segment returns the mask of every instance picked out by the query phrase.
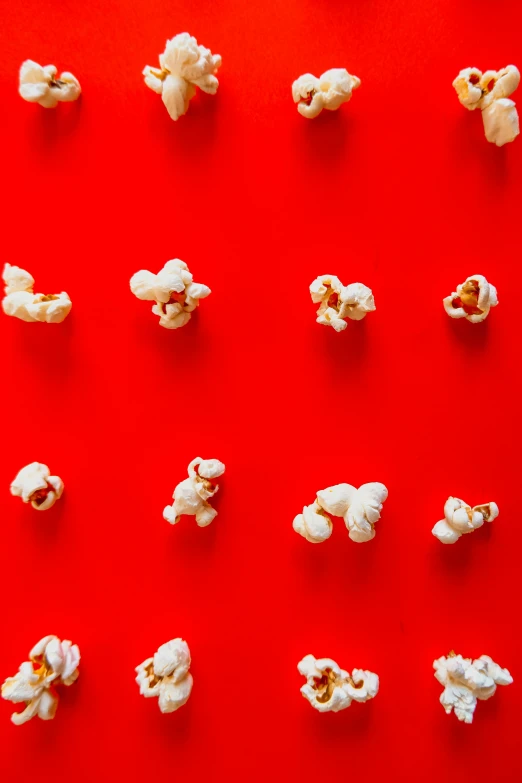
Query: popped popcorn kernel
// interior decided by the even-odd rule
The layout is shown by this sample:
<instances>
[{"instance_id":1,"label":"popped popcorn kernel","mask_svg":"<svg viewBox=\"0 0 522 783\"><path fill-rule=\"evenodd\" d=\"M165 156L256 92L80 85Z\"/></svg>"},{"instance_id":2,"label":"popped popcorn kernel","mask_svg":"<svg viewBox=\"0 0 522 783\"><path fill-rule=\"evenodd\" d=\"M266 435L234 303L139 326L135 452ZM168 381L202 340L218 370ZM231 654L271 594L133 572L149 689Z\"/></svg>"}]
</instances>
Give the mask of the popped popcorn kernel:
<instances>
[{"instance_id":1,"label":"popped popcorn kernel","mask_svg":"<svg viewBox=\"0 0 522 783\"><path fill-rule=\"evenodd\" d=\"M443 299L443 305L446 312L450 317L456 319L465 318L472 323L478 323L484 321L489 314L490 309L498 305L497 289L485 279L484 275L472 275L449 296Z\"/></svg>"},{"instance_id":2,"label":"popped popcorn kernel","mask_svg":"<svg viewBox=\"0 0 522 783\"><path fill-rule=\"evenodd\" d=\"M342 104L347 102L351 99L353 90L357 89L361 83L359 78L348 73L347 69L335 68L325 72L318 78L309 73L300 76L292 85L292 96L299 113L306 118L314 118L320 114L323 109L330 110L337 110Z\"/></svg>"},{"instance_id":3,"label":"popped popcorn kernel","mask_svg":"<svg viewBox=\"0 0 522 783\"><path fill-rule=\"evenodd\" d=\"M347 319L359 321L363 319L367 313L376 310L373 294L370 288L360 283L354 283L344 287L339 279L332 275L320 275L310 286L310 292L313 303L320 303L316 320L319 324L332 326L338 332L343 331L347 326Z\"/></svg>"},{"instance_id":4,"label":"popped popcorn kernel","mask_svg":"<svg viewBox=\"0 0 522 783\"><path fill-rule=\"evenodd\" d=\"M171 713L183 706L189 699L194 681L189 671L191 660L190 651L187 643L179 637L160 646L154 656L147 659L134 670L137 672L136 681L140 689L140 694L147 698L158 698L158 705L161 713Z\"/></svg>"},{"instance_id":5,"label":"popped popcorn kernel","mask_svg":"<svg viewBox=\"0 0 522 783\"><path fill-rule=\"evenodd\" d=\"M57 476L50 475L50 469L45 465L37 462L33 462L21 469L11 484L10 489L11 494L16 497L21 497L24 503L30 503L33 508L40 511L50 509L62 495L64 487L63 481Z\"/></svg>"},{"instance_id":6,"label":"popped popcorn kernel","mask_svg":"<svg viewBox=\"0 0 522 783\"><path fill-rule=\"evenodd\" d=\"M497 685L509 685L514 681L507 669L503 669L488 656L484 655L473 661L456 654L452 650L447 657L443 656L434 661L435 678L444 686L444 690L440 697L440 701L446 713L454 712L458 720L468 724L472 723L478 700L487 700L493 696L496 691Z\"/></svg>"},{"instance_id":7,"label":"popped popcorn kernel","mask_svg":"<svg viewBox=\"0 0 522 783\"><path fill-rule=\"evenodd\" d=\"M350 673L339 668L336 662L328 658L317 659L312 655L307 655L298 664L298 672L306 677L307 682L300 689L302 694L318 712L337 712L349 707L353 701L363 703L375 697L379 689L379 679L377 675L367 670L355 669Z\"/></svg>"},{"instance_id":8,"label":"popped popcorn kernel","mask_svg":"<svg viewBox=\"0 0 522 783\"><path fill-rule=\"evenodd\" d=\"M166 506L163 512L163 518L173 525L178 523L182 515L194 515L198 526L203 527L208 526L214 520L218 513L208 501L219 491L219 485L216 481L225 471L225 465L217 459L204 460L197 456L188 466L188 478L179 483L174 490L173 497L174 502L170 506Z\"/></svg>"},{"instance_id":9,"label":"popped popcorn kernel","mask_svg":"<svg viewBox=\"0 0 522 783\"><path fill-rule=\"evenodd\" d=\"M20 69L19 80L19 93L23 99L29 102L37 103L44 108L55 108L58 102L69 102L77 100L81 93L81 88L77 79L69 72L62 72L58 78L57 69L54 65L41 66L32 60L25 60Z\"/></svg>"},{"instance_id":10,"label":"popped popcorn kernel","mask_svg":"<svg viewBox=\"0 0 522 783\"><path fill-rule=\"evenodd\" d=\"M2 307L5 314L27 322L62 323L71 310L72 303L67 293L53 294L46 295L32 292L35 283L34 279L27 271L15 266L6 263L3 272L3 280L5 284L5 295L2 301Z\"/></svg>"},{"instance_id":11,"label":"popped popcorn kernel","mask_svg":"<svg viewBox=\"0 0 522 783\"><path fill-rule=\"evenodd\" d=\"M446 502L444 508L444 519L436 523L432 530L432 534L444 544L453 544L464 534L471 533L483 525L485 521L491 522L499 516L499 510L497 504L493 502L476 506L472 508L462 500L458 498L450 497Z\"/></svg>"},{"instance_id":12,"label":"popped popcorn kernel","mask_svg":"<svg viewBox=\"0 0 522 783\"><path fill-rule=\"evenodd\" d=\"M518 87L520 79L520 74L516 66L510 65L498 72L490 70L484 73L475 68L467 68L461 71L453 82L460 103L468 109L473 111L477 108L481 109L485 134L488 141L500 146L513 141L519 134L519 118L515 103L509 97Z\"/></svg>"}]
</instances>

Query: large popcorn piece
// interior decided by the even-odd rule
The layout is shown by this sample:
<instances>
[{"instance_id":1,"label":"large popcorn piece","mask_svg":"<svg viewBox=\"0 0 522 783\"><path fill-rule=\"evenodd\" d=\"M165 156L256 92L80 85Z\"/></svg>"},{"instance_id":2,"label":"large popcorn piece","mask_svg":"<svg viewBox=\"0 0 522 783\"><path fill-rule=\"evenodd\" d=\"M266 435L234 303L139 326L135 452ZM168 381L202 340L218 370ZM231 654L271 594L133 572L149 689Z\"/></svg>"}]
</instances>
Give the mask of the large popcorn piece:
<instances>
[{"instance_id":1,"label":"large popcorn piece","mask_svg":"<svg viewBox=\"0 0 522 783\"><path fill-rule=\"evenodd\" d=\"M78 666L80 659L79 648L68 640L62 641L54 635L49 635L39 641L29 654L29 661L22 663L16 676L6 679L1 688L1 697L14 703L25 703L26 707L22 712L12 714L11 719L15 725L21 725L36 716L46 721L54 718L58 704L58 697L54 688L59 685L71 686L79 676Z\"/></svg>"},{"instance_id":2,"label":"large popcorn piece","mask_svg":"<svg viewBox=\"0 0 522 783\"><path fill-rule=\"evenodd\" d=\"M298 665L298 672L307 678L307 683L300 688L302 694L318 712L336 712L348 708L354 700L363 703L375 697L379 689L379 679L376 674L366 670L354 669L351 674L339 668L335 661L326 658L317 659L312 655L306 655Z\"/></svg>"},{"instance_id":3,"label":"large popcorn piece","mask_svg":"<svg viewBox=\"0 0 522 783\"><path fill-rule=\"evenodd\" d=\"M374 526L380 517L384 502L388 495L388 490L382 483L372 482L361 486L358 490L354 486L347 484L340 484L318 491L316 501L312 505L304 507L303 512L295 517L293 524L293 529L311 543L321 543L331 536L332 529L332 522L330 516L342 517L349 532L349 538L354 541L360 543L372 540L375 536Z\"/></svg>"},{"instance_id":4,"label":"large popcorn piece","mask_svg":"<svg viewBox=\"0 0 522 783\"><path fill-rule=\"evenodd\" d=\"M336 110L344 103L351 99L353 90L357 89L361 83L359 78L350 74L346 69L336 68L325 72L318 78L308 73L299 77L292 85L292 96L299 113L306 118L314 118L320 114L323 109Z\"/></svg>"},{"instance_id":5,"label":"large popcorn piece","mask_svg":"<svg viewBox=\"0 0 522 783\"><path fill-rule=\"evenodd\" d=\"M348 322L344 319L362 320L367 313L376 310L372 290L361 283L354 283L344 287L337 277L330 275L320 275L310 286L311 299L315 303L320 303L316 320L319 324L332 326L338 333L346 328Z\"/></svg>"},{"instance_id":6,"label":"large popcorn piece","mask_svg":"<svg viewBox=\"0 0 522 783\"><path fill-rule=\"evenodd\" d=\"M444 690L440 697L440 701L448 715L453 711L459 720L468 723L472 723L478 700L487 700L494 695L497 685L509 685L514 681L508 670L500 668L489 656L483 655L473 661L451 652L447 657L443 656L433 662L436 679L444 686Z\"/></svg>"},{"instance_id":7,"label":"large popcorn piece","mask_svg":"<svg viewBox=\"0 0 522 783\"><path fill-rule=\"evenodd\" d=\"M174 501L172 505L166 507L163 512L164 519L173 525L177 523L182 515L195 515L197 525L201 527L209 526L218 513L207 501L217 493L219 487L215 480L225 472L225 465L217 459L204 460L198 456L188 465L188 478L178 484L174 491L173 497Z\"/></svg>"},{"instance_id":8,"label":"large popcorn piece","mask_svg":"<svg viewBox=\"0 0 522 783\"><path fill-rule=\"evenodd\" d=\"M37 510L46 510L52 507L57 500L61 497L64 487L63 481L57 476L51 476L48 466L37 462L34 462L21 469L11 484L10 488L11 494L17 497L21 497L24 503L31 503L32 507Z\"/></svg>"},{"instance_id":9,"label":"large popcorn piece","mask_svg":"<svg viewBox=\"0 0 522 783\"><path fill-rule=\"evenodd\" d=\"M472 532L483 525L485 521L491 522L500 515L497 504L493 502L477 506L472 508L459 498L450 497L446 502L444 508L444 519L436 523L432 530L432 534L445 544L453 544L463 535Z\"/></svg>"},{"instance_id":10,"label":"large popcorn piece","mask_svg":"<svg viewBox=\"0 0 522 783\"><path fill-rule=\"evenodd\" d=\"M185 326L191 318L191 314L199 304L199 300L207 297L212 291L205 285L193 282L193 276L188 270L188 265L179 259L174 259L167 262L157 275L147 270L141 270L134 274L130 281L130 287L133 294L139 299L156 302L152 308L152 312L160 317L159 324L168 329L175 329Z\"/></svg>"},{"instance_id":11,"label":"large popcorn piece","mask_svg":"<svg viewBox=\"0 0 522 783\"><path fill-rule=\"evenodd\" d=\"M519 70L514 65L510 65L499 71L488 71L484 73L475 68L467 68L461 71L453 83L461 104L471 111L478 108L482 111L482 115L485 133L487 140L500 146L513 141L519 134L519 118L515 103L508 96L515 91L519 84L520 78Z\"/></svg>"},{"instance_id":12,"label":"large popcorn piece","mask_svg":"<svg viewBox=\"0 0 522 783\"><path fill-rule=\"evenodd\" d=\"M77 79L69 72L63 72L57 78L57 68L53 65L42 66L31 60L26 60L20 68L19 81L19 93L25 101L36 103L45 108L54 108L60 102L69 102L74 101L81 95L81 88Z\"/></svg>"},{"instance_id":13,"label":"large popcorn piece","mask_svg":"<svg viewBox=\"0 0 522 783\"><path fill-rule=\"evenodd\" d=\"M137 675L136 680L140 688L140 693L147 698L158 698L159 708L162 713L168 713L173 712L181 707L188 701L193 685L193 679L189 671L191 660L189 647L185 641L179 637L160 646L154 656L146 660L136 668Z\"/></svg>"},{"instance_id":14,"label":"large popcorn piece","mask_svg":"<svg viewBox=\"0 0 522 783\"><path fill-rule=\"evenodd\" d=\"M214 95L218 89L219 83L215 75L220 67L222 59L220 55L213 55L210 50L198 44L196 39L187 33L181 33L166 42L165 52L159 56L160 69L156 69L149 66L144 67L143 73L145 82L150 89L161 95L170 117L175 121L187 112L190 100L195 96L197 87L210 94Z\"/></svg>"},{"instance_id":15,"label":"large popcorn piece","mask_svg":"<svg viewBox=\"0 0 522 783\"><path fill-rule=\"evenodd\" d=\"M498 305L497 289L487 281L483 275L472 275L449 296L443 299L444 309L451 318L465 318L474 324L484 321L487 317L491 308Z\"/></svg>"},{"instance_id":16,"label":"large popcorn piece","mask_svg":"<svg viewBox=\"0 0 522 783\"><path fill-rule=\"evenodd\" d=\"M15 317L27 322L61 323L67 316L72 308L72 303L67 293L63 291L59 294L34 294L33 289L35 283L34 279L27 271L7 263L4 265L3 278L5 285L5 295L2 301L2 307L5 314Z\"/></svg>"}]
</instances>

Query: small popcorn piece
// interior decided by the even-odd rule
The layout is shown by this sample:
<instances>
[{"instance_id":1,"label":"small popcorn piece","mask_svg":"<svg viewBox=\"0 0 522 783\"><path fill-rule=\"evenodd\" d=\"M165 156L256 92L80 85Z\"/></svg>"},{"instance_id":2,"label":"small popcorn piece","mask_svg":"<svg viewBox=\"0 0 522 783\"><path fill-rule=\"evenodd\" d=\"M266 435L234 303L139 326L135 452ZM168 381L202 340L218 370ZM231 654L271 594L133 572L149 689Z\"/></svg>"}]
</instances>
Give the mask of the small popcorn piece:
<instances>
[{"instance_id":1,"label":"small popcorn piece","mask_svg":"<svg viewBox=\"0 0 522 783\"><path fill-rule=\"evenodd\" d=\"M53 65L41 66L32 60L26 60L20 68L19 83L19 93L24 100L38 104L45 108L55 108L58 102L69 102L77 100L81 93L81 88L77 79L69 72L63 72L57 78L57 68Z\"/></svg>"},{"instance_id":2,"label":"small popcorn piece","mask_svg":"<svg viewBox=\"0 0 522 783\"><path fill-rule=\"evenodd\" d=\"M467 68L462 70L453 82L459 100L468 110L481 109L486 138L490 142L500 146L513 141L519 134L519 118L515 103L509 97L518 87L520 80L520 74L516 66L510 65L498 72L488 71L483 74L478 68Z\"/></svg>"},{"instance_id":3,"label":"small popcorn piece","mask_svg":"<svg viewBox=\"0 0 522 783\"><path fill-rule=\"evenodd\" d=\"M140 693L146 698L158 698L159 708L162 713L174 712L185 704L189 699L194 681L189 671L191 660L190 651L186 642L179 637L160 646L158 650L153 657L147 659L135 669L137 673L136 681L140 688Z\"/></svg>"},{"instance_id":4,"label":"small popcorn piece","mask_svg":"<svg viewBox=\"0 0 522 783\"><path fill-rule=\"evenodd\" d=\"M217 91L219 84L216 74L221 65L222 59L220 55L213 55L210 50L198 44L196 39L187 33L181 33L166 42L165 52L159 56L160 70L147 66L143 69L144 80L147 86L156 93L161 95L170 117L175 121L187 112L190 100L196 95L196 87L213 96Z\"/></svg>"},{"instance_id":5,"label":"small popcorn piece","mask_svg":"<svg viewBox=\"0 0 522 783\"><path fill-rule=\"evenodd\" d=\"M459 721L467 723L472 723L478 700L487 700L494 695L497 685L509 685L514 681L508 670L500 668L489 656L483 655L473 661L451 652L447 657L443 656L433 662L436 679L444 686L444 690L440 697L440 701L447 715L454 711Z\"/></svg>"},{"instance_id":6,"label":"small popcorn piece","mask_svg":"<svg viewBox=\"0 0 522 783\"><path fill-rule=\"evenodd\" d=\"M483 525L485 521L491 522L499 516L499 510L497 504L493 502L476 506L472 508L459 498L449 497L444 506L444 519L436 523L432 530L432 534L444 544L453 544L463 535L472 532Z\"/></svg>"},{"instance_id":7,"label":"small popcorn piece","mask_svg":"<svg viewBox=\"0 0 522 783\"><path fill-rule=\"evenodd\" d=\"M456 319L465 318L472 323L478 323L484 321L487 317L491 308L498 305L497 289L487 281L483 275L472 275L449 296L443 299L443 305L446 312L450 317Z\"/></svg>"},{"instance_id":8,"label":"small popcorn piece","mask_svg":"<svg viewBox=\"0 0 522 783\"><path fill-rule=\"evenodd\" d=\"M361 83L359 78L348 73L346 69L335 68L327 71L318 78L308 73L299 77L292 85L292 96L299 113L306 118L314 118L320 114L323 109L330 110L337 110L342 104L347 102L351 99L353 90L357 89Z\"/></svg>"},{"instance_id":9,"label":"small popcorn piece","mask_svg":"<svg viewBox=\"0 0 522 783\"><path fill-rule=\"evenodd\" d=\"M377 675L367 670L354 669L351 674L339 668L336 662L328 658L317 659L312 655L307 655L298 663L298 672L308 680L301 688L301 693L318 712L337 712L349 707L354 700L363 703L375 697L379 689L379 679Z\"/></svg>"},{"instance_id":10,"label":"small popcorn piece","mask_svg":"<svg viewBox=\"0 0 522 783\"><path fill-rule=\"evenodd\" d=\"M49 469L46 465L36 462L34 462L21 469L11 484L10 489L12 496L21 497L24 503L30 503L33 508L40 511L50 509L61 496L64 488L63 481L57 476L50 475Z\"/></svg>"},{"instance_id":11,"label":"small popcorn piece","mask_svg":"<svg viewBox=\"0 0 522 783\"><path fill-rule=\"evenodd\" d=\"M173 525L178 523L182 515L194 515L198 526L202 527L209 526L218 513L208 502L209 498L213 497L219 489L219 485L215 480L225 472L225 465L217 459L204 460L197 456L188 466L188 478L178 484L175 489L173 495L174 503L164 508L163 515L164 519Z\"/></svg>"},{"instance_id":12,"label":"small popcorn piece","mask_svg":"<svg viewBox=\"0 0 522 783\"><path fill-rule=\"evenodd\" d=\"M1 688L1 697L14 703L25 703L26 707L21 713L12 713L11 720L16 725L21 725L36 716L43 720L49 720L54 718L58 704L58 696L54 688L59 685L71 686L79 676L78 666L80 659L79 648L68 640L62 641L54 635L49 635L39 641L29 654L29 661L22 663L16 675L6 679Z\"/></svg>"},{"instance_id":13,"label":"small popcorn piece","mask_svg":"<svg viewBox=\"0 0 522 783\"><path fill-rule=\"evenodd\" d=\"M363 319L367 313L376 310L372 290L361 283L354 283L344 287L338 278L332 275L320 275L310 286L310 292L313 303L320 303L316 319L317 323L331 326L338 332L343 331L347 326L347 319L359 321Z\"/></svg>"},{"instance_id":14,"label":"small popcorn piece","mask_svg":"<svg viewBox=\"0 0 522 783\"><path fill-rule=\"evenodd\" d=\"M33 289L35 282L33 278L27 271L15 266L5 264L3 274L3 280L5 284L5 295L2 301L2 307L5 314L27 322L63 323L71 309L72 303L66 291L55 295L34 294Z\"/></svg>"},{"instance_id":15,"label":"small popcorn piece","mask_svg":"<svg viewBox=\"0 0 522 783\"><path fill-rule=\"evenodd\" d=\"M349 532L349 538L355 542L360 543L372 540L375 536L374 526L380 517L384 502L388 495L388 491L384 484L376 482L361 485L358 490L354 486L347 484L339 484L317 492L317 497L314 504L304 507L302 514L297 515L293 522L293 529L311 543L321 543L331 536L333 526L330 516L342 517Z\"/></svg>"},{"instance_id":16,"label":"small popcorn piece","mask_svg":"<svg viewBox=\"0 0 522 783\"><path fill-rule=\"evenodd\" d=\"M176 329L185 326L191 318L191 314L199 305L199 300L205 298L210 295L211 291L207 286L193 282L193 276L188 270L187 264L179 259L174 259L167 262L157 275L145 270L141 270L134 274L130 281L130 287L133 294L139 299L156 302L152 308L152 312L160 317L159 324L168 329Z\"/></svg>"}]
</instances>

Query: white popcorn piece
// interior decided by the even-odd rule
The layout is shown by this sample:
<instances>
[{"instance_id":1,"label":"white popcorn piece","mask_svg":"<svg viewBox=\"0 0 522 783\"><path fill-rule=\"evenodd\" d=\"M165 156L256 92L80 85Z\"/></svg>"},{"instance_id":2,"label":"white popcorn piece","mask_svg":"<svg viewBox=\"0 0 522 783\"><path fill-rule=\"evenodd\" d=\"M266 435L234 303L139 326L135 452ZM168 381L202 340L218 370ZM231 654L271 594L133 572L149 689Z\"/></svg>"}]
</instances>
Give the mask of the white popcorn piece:
<instances>
[{"instance_id":1,"label":"white popcorn piece","mask_svg":"<svg viewBox=\"0 0 522 783\"><path fill-rule=\"evenodd\" d=\"M57 68L53 65L42 66L31 60L25 60L20 69L19 80L19 92L22 98L29 102L36 103L45 108L55 108L58 102L69 102L77 100L81 93L81 88L77 79L69 72L63 72L57 78Z\"/></svg>"},{"instance_id":2,"label":"white popcorn piece","mask_svg":"<svg viewBox=\"0 0 522 783\"><path fill-rule=\"evenodd\" d=\"M298 672L308 680L301 688L301 693L318 712L336 712L348 708L353 701L363 703L375 697L379 689L379 676L367 670L353 669L351 674L339 668L336 662L328 658L317 659L312 655L307 655L298 663Z\"/></svg>"},{"instance_id":3,"label":"white popcorn piece","mask_svg":"<svg viewBox=\"0 0 522 783\"><path fill-rule=\"evenodd\" d=\"M337 110L342 104L347 102L351 99L353 90L357 89L361 83L359 78L352 75L344 68L334 68L325 72L318 78L309 73L302 75L292 83L292 96L299 113L306 118L314 118L320 114L323 109L330 110Z\"/></svg>"},{"instance_id":4,"label":"white popcorn piece","mask_svg":"<svg viewBox=\"0 0 522 783\"><path fill-rule=\"evenodd\" d=\"M486 138L490 142L500 146L513 141L519 134L519 118L515 103L509 97L518 87L520 80L520 74L516 66L510 65L497 72L491 70L484 73L475 68L467 68L461 71L453 83L460 103L468 109L473 110L477 108L481 109Z\"/></svg>"},{"instance_id":5,"label":"white popcorn piece","mask_svg":"<svg viewBox=\"0 0 522 783\"><path fill-rule=\"evenodd\" d=\"M187 112L190 100L195 96L197 86L206 93L213 95L217 92L219 82L215 75L221 65L222 59L220 55L213 55L210 50L197 44L197 39L187 33L181 33L167 41L164 53L159 55L160 70L147 66L143 69L144 80L147 86L156 93L161 95L170 117L175 121Z\"/></svg>"},{"instance_id":6,"label":"white popcorn piece","mask_svg":"<svg viewBox=\"0 0 522 783\"><path fill-rule=\"evenodd\" d=\"M147 698L158 698L159 708L162 713L171 713L183 706L189 699L194 681L189 671L191 660L190 651L186 642L179 637L160 646L158 650L153 657L147 659L135 669L137 673L136 681L139 686L141 695Z\"/></svg>"},{"instance_id":7,"label":"white popcorn piece","mask_svg":"<svg viewBox=\"0 0 522 783\"><path fill-rule=\"evenodd\" d=\"M66 291L55 295L34 294L33 289L35 283L34 279L27 271L15 266L6 263L3 272L3 280L5 284L5 295L2 301L2 307L5 314L27 322L63 323L71 309L72 303Z\"/></svg>"},{"instance_id":8,"label":"white popcorn piece","mask_svg":"<svg viewBox=\"0 0 522 783\"><path fill-rule=\"evenodd\" d=\"M179 259L172 259L166 263L157 275L145 270L141 270L134 274L130 281L130 287L133 294L139 299L156 302L152 308L152 312L160 317L159 324L168 329L175 329L185 326L189 321L192 313L199 305L199 300L210 296L211 290L205 285L193 282L193 276L188 270L187 264Z\"/></svg>"},{"instance_id":9,"label":"white popcorn piece","mask_svg":"<svg viewBox=\"0 0 522 783\"><path fill-rule=\"evenodd\" d=\"M332 275L320 275L310 286L310 292L313 303L320 303L316 320L319 324L332 326L338 332L343 331L347 326L347 319L359 321L363 319L367 313L376 310L372 290L361 283L354 283L344 287L338 278Z\"/></svg>"},{"instance_id":10,"label":"white popcorn piece","mask_svg":"<svg viewBox=\"0 0 522 783\"><path fill-rule=\"evenodd\" d=\"M447 657L443 656L433 662L436 679L444 686L444 690L440 697L440 702L448 715L453 711L459 720L468 723L472 723L478 700L487 700L494 695L497 685L509 685L514 681L508 670L500 667L486 654L473 661L451 652Z\"/></svg>"},{"instance_id":11,"label":"white popcorn piece","mask_svg":"<svg viewBox=\"0 0 522 783\"><path fill-rule=\"evenodd\" d=\"M333 526L330 516L343 517L350 539L358 543L370 541L375 537L375 524L378 520L389 491L382 483L372 482L361 486L358 490L354 486L347 484L339 484L317 492L317 499L312 505L304 507L302 514L297 515L293 522L293 529L311 543L320 543L329 538L332 532Z\"/></svg>"},{"instance_id":12,"label":"white popcorn piece","mask_svg":"<svg viewBox=\"0 0 522 783\"><path fill-rule=\"evenodd\" d=\"M29 654L29 661L22 663L16 675L6 679L1 688L1 697L14 703L25 703L26 707L21 713L12 713L11 720L16 725L21 725L36 716L43 720L49 720L54 718L58 704L58 696L55 689L58 685L71 686L79 676L78 668L80 659L80 649L68 640L62 641L54 635L49 635L39 641Z\"/></svg>"},{"instance_id":13,"label":"white popcorn piece","mask_svg":"<svg viewBox=\"0 0 522 783\"><path fill-rule=\"evenodd\" d=\"M20 470L11 484L10 489L12 496L21 497L24 503L30 503L35 510L46 510L52 507L57 500L61 497L64 487L63 481L57 476L51 476L48 466L34 461Z\"/></svg>"},{"instance_id":14,"label":"white popcorn piece","mask_svg":"<svg viewBox=\"0 0 522 783\"><path fill-rule=\"evenodd\" d=\"M188 466L188 478L179 483L174 490L173 497L174 501L172 505L165 507L163 514L164 519L173 525L178 523L182 515L195 515L197 525L201 527L209 526L218 513L207 501L219 491L219 486L215 480L225 472L225 465L217 459L204 460L197 456Z\"/></svg>"},{"instance_id":15,"label":"white popcorn piece","mask_svg":"<svg viewBox=\"0 0 522 783\"><path fill-rule=\"evenodd\" d=\"M444 544L453 544L463 535L472 532L483 525L485 521L491 522L499 516L499 510L497 504L493 502L476 506L472 508L459 498L449 497L444 506L444 519L436 523L432 530L432 534Z\"/></svg>"},{"instance_id":16,"label":"white popcorn piece","mask_svg":"<svg viewBox=\"0 0 522 783\"><path fill-rule=\"evenodd\" d=\"M491 308L498 305L497 289L487 281L483 275L472 275L449 296L443 299L443 305L447 314L453 319L465 318L472 323L478 323L484 321L487 317Z\"/></svg>"}]
</instances>

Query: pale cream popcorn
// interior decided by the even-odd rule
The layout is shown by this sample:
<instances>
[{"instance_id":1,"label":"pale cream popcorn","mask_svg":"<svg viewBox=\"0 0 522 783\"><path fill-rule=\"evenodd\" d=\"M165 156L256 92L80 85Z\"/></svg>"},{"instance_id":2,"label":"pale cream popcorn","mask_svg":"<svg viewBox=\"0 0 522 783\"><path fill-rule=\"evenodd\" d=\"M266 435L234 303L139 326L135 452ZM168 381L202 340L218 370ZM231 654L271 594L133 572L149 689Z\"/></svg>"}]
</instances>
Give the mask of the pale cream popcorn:
<instances>
[{"instance_id":1,"label":"pale cream popcorn","mask_svg":"<svg viewBox=\"0 0 522 783\"><path fill-rule=\"evenodd\" d=\"M45 108L54 108L60 102L69 102L74 101L81 95L81 88L77 79L69 72L63 72L57 78L57 68L53 65L42 66L31 60L25 60L20 69L19 80L19 93L25 101L36 103Z\"/></svg>"},{"instance_id":2,"label":"pale cream popcorn","mask_svg":"<svg viewBox=\"0 0 522 783\"><path fill-rule=\"evenodd\" d=\"M498 72L490 70L484 73L475 68L467 68L461 71L453 82L459 100L463 106L470 110L478 108L482 111L482 117L487 140L500 146L513 141L519 134L519 118L515 103L509 97L518 87L520 79L520 74L516 66L510 65Z\"/></svg>"},{"instance_id":3,"label":"pale cream popcorn","mask_svg":"<svg viewBox=\"0 0 522 783\"><path fill-rule=\"evenodd\" d=\"M185 326L191 318L191 314L199 305L199 300L207 297L212 291L205 285L193 282L193 276L188 270L187 264L179 259L172 259L166 263L157 275L147 270L141 270L134 274L130 281L130 287L133 294L139 299L156 302L152 308L152 312L160 317L159 324L168 329L175 329Z\"/></svg>"},{"instance_id":4,"label":"pale cream popcorn","mask_svg":"<svg viewBox=\"0 0 522 783\"><path fill-rule=\"evenodd\" d=\"M159 708L162 713L171 713L183 706L188 701L193 685L193 679L189 671L191 660L190 651L186 642L179 637L160 646L154 656L146 660L135 669L137 673L136 681L140 688L140 693L147 698L158 698Z\"/></svg>"},{"instance_id":5,"label":"pale cream popcorn","mask_svg":"<svg viewBox=\"0 0 522 783\"><path fill-rule=\"evenodd\" d=\"M359 321L363 319L367 313L376 310L372 290L361 283L353 283L345 287L336 276L328 275L320 275L310 286L310 292L313 303L320 303L316 320L319 324L332 326L338 332L343 331L347 326L347 319Z\"/></svg>"},{"instance_id":6,"label":"pale cream popcorn","mask_svg":"<svg viewBox=\"0 0 522 783\"><path fill-rule=\"evenodd\" d=\"M297 515L293 522L293 529L311 543L321 543L331 536L332 529L332 522L329 515L343 517L350 539L359 543L370 541L375 537L375 524L380 517L383 505L388 495L388 490L384 485L378 482L372 482L357 488L348 484L339 484L317 492L317 497L314 504L304 507L302 514Z\"/></svg>"},{"instance_id":7,"label":"pale cream popcorn","mask_svg":"<svg viewBox=\"0 0 522 783\"><path fill-rule=\"evenodd\" d=\"M445 544L453 544L463 535L472 532L483 525L485 521L491 522L499 516L499 510L497 504L493 502L476 506L472 508L459 498L449 497L444 506L444 519L436 523L432 530L432 534Z\"/></svg>"},{"instance_id":8,"label":"pale cream popcorn","mask_svg":"<svg viewBox=\"0 0 522 783\"><path fill-rule=\"evenodd\" d=\"M491 308L498 305L497 289L487 281L483 275L472 275L449 296L443 299L443 305L446 312L453 319L465 318L474 324L484 321L487 317Z\"/></svg>"},{"instance_id":9,"label":"pale cream popcorn","mask_svg":"<svg viewBox=\"0 0 522 783\"><path fill-rule=\"evenodd\" d=\"M64 487L63 481L57 476L50 475L49 468L45 465L37 462L33 462L20 470L11 484L10 489L12 496L21 497L24 503L31 503L32 507L38 510L46 510L52 507L57 500L61 497Z\"/></svg>"},{"instance_id":10,"label":"pale cream popcorn","mask_svg":"<svg viewBox=\"0 0 522 783\"><path fill-rule=\"evenodd\" d=\"M444 690L440 697L440 702L448 715L453 711L459 720L468 723L472 723L478 700L487 700L494 695L497 685L509 685L514 681L508 670L500 667L486 654L473 661L451 652L447 657L442 656L433 663L436 679L444 686Z\"/></svg>"},{"instance_id":11,"label":"pale cream popcorn","mask_svg":"<svg viewBox=\"0 0 522 783\"><path fill-rule=\"evenodd\" d=\"M173 525L179 522L181 515L195 515L197 525L201 527L208 526L219 513L207 501L219 491L219 486L215 480L225 472L225 465L217 459L204 460L197 456L188 466L188 478L178 484L175 489L173 495L174 503L164 508L163 515L164 519Z\"/></svg>"},{"instance_id":12,"label":"pale cream popcorn","mask_svg":"<svg viewBox=\"0 0 522 783\"><path fill-rule=\"evenodd\" d=\"M318 712L337 712L350 706L352 701L365 702L375 697L379 689L379 676L367 670L353 669L351 674L339 668L336 662L328 658L317 659L312 655L307 655L298 663L298 672L307 678L307 683L300 688L302 694Z\"/></svg>"},{"instance_id":13,"label":"pale cream popcorn","mask_svg":"<svg viewBox=\"0 0 522 783\"><path fill-rule=\"evenodd\" d=\"M353 90L357 89L361 83L359 78L352 75L344 68L334 68L325 72L318 78L309 73L300 76L292 85L292 96L299 113L306 118L314 118L320 114L323 109L335 111L344 103L351 99Z\"/></svg>"},{"instance_id":14,"label":"pale cream popcorn","mask_svg":"<svg viewBox=\"0 0 522 783\"><path fill-rule=\"evenodd\" d=\"M159 55L160 68L156 69L146 65L143 71L144 79L147 86L156 93L160 94L170 116L175 121L187 112L190 100L195 96L197 87L209 94L214 95L217 91L219 84L216 74L221 65L222 59L220 55L213 55L210 50L197 44L197 39L187 33L181 33L167 41L164 53Z\"/></svg>"},{"instance_id":15,"label":"pale cream popcorn","mask_svg":"<svg viewBox=\"0 0 522 783\"><path fill-rule=\"evenodd\" d=\"M54 635L49 635L39 641L29 654L29 661L22 663L16 675L6 679L1 688L1 697L14 703L25 703L26 707L22 712L12 714L11 719L15 725L21 725L37 715L42 721L54 718L58 704L58 696L54 688L60 685L71 686L79 676L78 668L80 659L79 648L68 640L62 641Z\"/></svg>"},{"instance_id":16,"label":"pale cream popcorn","mask_svg":"<svg viewBox=\"0 0 522 783\"><path fill-rule=\"evenodd\" d=\"M67 293L53 294L46 295L32 292L35 282L33 277L27 271L15 266L6 263L3 272L3 280L5 284L5 295L2 301L2 307L5 314L15 317L27 322L62 323L72 308L72 303Z\"/></svg>"}]
</instances>

